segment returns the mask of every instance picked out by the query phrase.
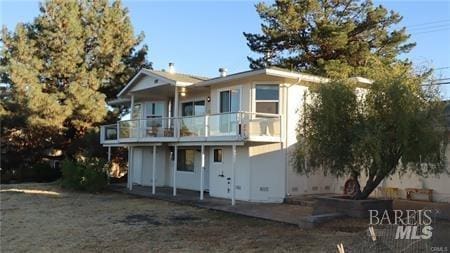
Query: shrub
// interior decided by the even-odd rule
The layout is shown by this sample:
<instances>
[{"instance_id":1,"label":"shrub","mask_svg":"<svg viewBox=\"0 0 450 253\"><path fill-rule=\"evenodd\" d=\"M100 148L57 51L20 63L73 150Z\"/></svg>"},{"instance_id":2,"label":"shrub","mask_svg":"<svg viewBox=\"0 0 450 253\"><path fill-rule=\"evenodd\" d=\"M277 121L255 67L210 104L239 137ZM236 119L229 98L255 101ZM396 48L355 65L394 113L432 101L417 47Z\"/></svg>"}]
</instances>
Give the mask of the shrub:
<instances>
[{"instance_id":1,"label":"shrub","mask_svg":"<svg viewBox=\"0 0 450 253\"><path fill-rule=\"evenodd\" d=\"M99 192L106 186L107 182L107 177L105 172L103 168L104 164L101 160L95 159L89 159L85 161L77 161L65 160L63 164L62 171L62 179L61 183L63 187L72 189L77 190L81 190L91 192Z\"/></svg>"},{"instance_id":2,"label":"shrub","mask_svg":"<svg viewBox=\"0 0 450 253\"><path fill-rule=\"evenodd\" d=\"M35 179L39 182L48 182L53 181L61 177L61 173L59 169L57 168L51 167L49 163L47 162L41 162L36 164L34 164L32 169L34 173Z\"/></svg>"}]
</instances>

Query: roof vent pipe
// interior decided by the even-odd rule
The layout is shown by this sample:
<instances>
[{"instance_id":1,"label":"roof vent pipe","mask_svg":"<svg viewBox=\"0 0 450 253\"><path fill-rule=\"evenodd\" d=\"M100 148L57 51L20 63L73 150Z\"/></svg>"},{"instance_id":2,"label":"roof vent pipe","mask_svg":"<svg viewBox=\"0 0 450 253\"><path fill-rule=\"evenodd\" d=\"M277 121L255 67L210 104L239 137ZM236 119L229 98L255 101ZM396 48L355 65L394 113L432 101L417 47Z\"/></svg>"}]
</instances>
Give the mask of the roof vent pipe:
<instances>
[{"instance_id":1,"label":"roof vent pipe","mask_svg":"<svg viewBox=\"0 0 450 253\"><path fill-rule=\"evenodd\" d=\"M170 62L168 65L168 72L172 74L176 72L175 71L174 63Z\"/></svg>"},{"instance_id":2,"label":"roof vent pipe","mask_svg":"<svg viewBox=\"0 0 450 253\"><path fill-rule=\"evenodd\" d=\"M227 69L225 68L219 68L220 76L220 77L224 77L227 76Z\"/></svg>"}]
</instances>

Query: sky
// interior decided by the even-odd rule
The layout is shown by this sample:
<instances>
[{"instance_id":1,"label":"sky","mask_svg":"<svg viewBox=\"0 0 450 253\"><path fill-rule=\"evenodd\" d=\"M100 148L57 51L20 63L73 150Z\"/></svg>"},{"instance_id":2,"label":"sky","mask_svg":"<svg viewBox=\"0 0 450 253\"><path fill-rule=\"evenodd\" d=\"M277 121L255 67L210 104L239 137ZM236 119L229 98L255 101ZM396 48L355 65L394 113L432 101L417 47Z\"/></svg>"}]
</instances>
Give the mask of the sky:
<instances>
[{"instance_id":1,"label":"sky","mask_svg":"<svg viewBox=\"0 0 450 253\"><path fill-rule=\"evenodd\" d=\"M148 57L156 69L167 68L169 62L175 63L176 71L180 72L212 77L218 76L218 68L225 67L231 73L243 71L248 69L249 63L246 57L254 55L249 49L242 33L247 32L256 33L260 31L260 19L255 10L254 4L258 1L224 1L170 1L149 1L139 0L131 1L123 0L123 4L127 7L136 33L145 32L145 42L149 47ZM427 1L387 0L375 0L375 4L380 4L399 13L404 17L400 25L405 26L412 35L411 40L418 45L408 54L401 57L411 59L416 66L427 66L436 68L435 75L439 77L450 77L450 0ZM13 29L18 22L31 22L38 14L39 1L29 0L0 0L1 24ZM442 86L444 97L450 97L450 85Z\"/></svg>"}]
</instances>

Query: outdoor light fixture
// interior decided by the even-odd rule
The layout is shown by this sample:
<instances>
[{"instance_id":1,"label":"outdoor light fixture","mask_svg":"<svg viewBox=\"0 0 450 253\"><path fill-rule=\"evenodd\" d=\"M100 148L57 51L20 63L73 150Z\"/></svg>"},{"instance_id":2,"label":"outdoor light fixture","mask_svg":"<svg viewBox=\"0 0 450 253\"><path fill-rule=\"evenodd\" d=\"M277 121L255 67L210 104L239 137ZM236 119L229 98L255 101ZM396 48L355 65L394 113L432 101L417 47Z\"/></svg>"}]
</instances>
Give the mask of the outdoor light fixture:
<instances>
[{"instance_id":1,"label":"outdoor light fixture","mask_svg":"<svg viewBox=\"0 0 450 253\"><path fill-rule=\"evenodd\" d=\"M210 96L207 97L207 102L210 102L211 100Z\"/></svg>"},{"instance_id":2,"label":"outdoor light fixture","mask_svg":"<svg viewBox=\"0 0 450 253\"><path fill-rule=\"evenodd\" d=\"M182 87L180 91L180 95L183 97L186 96L186 88L184 87Z\"/></svg>"}]
</instances>

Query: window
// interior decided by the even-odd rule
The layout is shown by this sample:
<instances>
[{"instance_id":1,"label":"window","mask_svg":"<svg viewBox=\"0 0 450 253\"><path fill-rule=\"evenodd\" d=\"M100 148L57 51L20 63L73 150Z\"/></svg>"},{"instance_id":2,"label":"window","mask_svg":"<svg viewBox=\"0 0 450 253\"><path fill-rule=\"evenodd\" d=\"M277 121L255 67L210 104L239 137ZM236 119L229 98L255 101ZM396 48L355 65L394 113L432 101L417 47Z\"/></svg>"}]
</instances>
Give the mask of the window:
<instances>
[{"instance_id":1,"label":"window","mask_svg":"<svg viewBox=\"0 0 450 253\"><path fill-rule=\"evenodd\" d=\"M147 120L147 127L160 127L162 124L162 119L161 119L164 113L164 103L162 102L149 102L151 103L146 103L145 114L146 112L146 118L149 119L154 119L152 120Z\"/></svg>"},{"instance_id":2,"label":"window","mask_svg":"<svg viewBox=\"0 0 450 253\"><path fill-rule=\"evenodd\" d=\"M238 89L233 89L235 90L231 90L221 91L219 96L220 102L220 113L229 112L238 112L240 109L240 90Z\"/></svg>"},{"instance_id":3,"label":"window","mask_svg":"<svg viewBox=\"0 0 450 253\"><path fill-rule=\"evenodd\" d=\"M160 118L163 116L164 110L164 103L162 102L152 102L146 104L146 118Z\"/></svg>"},{"instance_id":4,"label":"window","mask_svg":"<svg viewBox=\"0 0 450 253\"><path fill-rule=\"evenodd\" d=\"M222 149L214 149L213 152L213 162L216 163L221 163L222 161Z\"/></svg>"},{"instance_id":5,"label":"window","mask_svg":"<svg viewBox=\"0 0 450 253\"><path fill-rule=\"evenodd\" d=\"M261 85L256 85L256 97L255 102L256 106L255 111L258 113L263 113L278 114L279 112L278 107L279 109L279 85L270 85L265 84Z\"/></svg>"},{"instance_id":6,"label":"window","mask_svg":"<svg viewBox=\"0 0 450 253\"><path fill-rule=\"evenodd\" d=\"M193 101L182 103L182 116L189 116L200 115L204 115L206 111L205 106L205 101L203 100L199 101Z\"/></svg>"},{"instance_id":7,"label":"window","mask_svg":"<svg viewBox=\"0 0 450 253\"><path fill-rule=\"evenodd\" d=\"M194 172L194 166L195 150L193 149L180 149L179 151L178 149L177 164L177 171L183 171L190 172Z\"/></svg>"},{"instance_id":8,"label":"window","mask_svg":"<svg viewBox=\"0 0 450 253\"><path fill-rule=\"evenodd\" d=\"M141 104L134 104L133 113L132 111L131 119L133 120L137 119L141 119Z\"/></svg>"}]
</instances>

